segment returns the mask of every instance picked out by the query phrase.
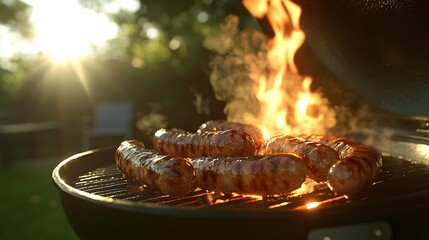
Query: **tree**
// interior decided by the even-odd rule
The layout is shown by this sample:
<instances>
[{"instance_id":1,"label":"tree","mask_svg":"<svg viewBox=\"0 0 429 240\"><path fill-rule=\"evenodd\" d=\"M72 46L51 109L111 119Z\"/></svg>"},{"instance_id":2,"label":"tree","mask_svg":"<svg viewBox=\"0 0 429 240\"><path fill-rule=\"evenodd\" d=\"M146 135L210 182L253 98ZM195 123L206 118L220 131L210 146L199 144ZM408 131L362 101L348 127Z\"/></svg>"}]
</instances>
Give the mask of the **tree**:
<instances>
[{"instance_id":1,"label":"tree","mask_svg":"<svg viewBox=\"0 0 429 240\"><path fill-rule=\"evenodd\" d=\"M0 0L0 34L12 33L22 37L23 38L30 38L32 34L31 26L29 20L29 14L31 10L28 4L17 0ZM23 66L24 62L18 58L5 59L2 52L0 55L0 118L2 117L4 110L16 95L22 84L21 78L22 79L24 72L21 66ZM0 37L0 50L8 50L9 46L5 43L1 43L2 39Z\"/></svg>"},{"instance_id":2,"label":"tree","mask_svg":"<svg viewBox=\"0 0 429 240\"><path fill-rule=\"evenodd\" d=\"M83 64L89 88L91 101L104 100L111 98L128 97L140 104L140 115L148 114L152 105L160 106L160 111L170 119L170 126L175 127L191 128L208 118L223 118L223 104L215 99L208 79L210 71L209 64L211 53L201 44L207 36L214 34L226 15L231 14L239 15L243 25L251 25L256 26L256 20L247 13L240 1L207 0L183 1L152 0L146 1L139 1L139 8L135 11L122 10L110 12L105 8L117 0L98 0L96 1L80 1L82 6L107 14L120 26L120 34L110 42L109 50L101 53ZM23 82L23 86L15 85L19 93L14 106L27 106L24 112L17 113L17 118L24 113L27 119L32 116L38 120L42 116L49 119L59 114L52 112L45 113L47 104L58 104L62 102L72 104L49 109L74 109L74 118L88 111L84 103L79 103L82 109L75 107L83 98L79 97L79 101L74 101L72 96L66 101L55 101L58 96L65 98L64 94L59 93L59 89L68 89L60 85L65 83L43 80L44 72L48 72L49 66L40 66L40 62L47 62L42 56L36 61L30 62L23 58L19 63L23 70L21 75L17 75L11 72L4 72L15 77L14 83L19 83L18 77ZM18 11L19 7L14 7L16 14L10 14L9 20L3 23L14 26L13 19L23 20L15 16L25 13L28 21L28 7ZM57 72L57 76L51 78L73 78L75 82L79 83L78 76L69 73L66 77ZM119 94L118 87L108 88L110 80L110 86L127 86L127 94ZM39 92L34 89L53 89L49 93L45 90ZM21 6L19 1L13 1L14 5ZM36 71L29 65L38 65ZM119 68L123 69L132 68L132 71L128 70L121 71ZM23 37L31 37L23 33ZM102 74L114 72L116 74ZM72 94L66 90L65 94ZM80 92L73 95L80 96ZM3 6L7 6L3 0Z\"/></svg>"},{"instance_id":3,"label":"tree","mask_svg":"<svg viewBox=\"0 0 429 240\"><path fill-rule=\"evenodd\" d=\"M0 25L7 25L11 30L19 32L23 37L28 37L32 35L29 19L29 13L31 10L29 7L29 5L19 0L0 0Z\"/></svg>"}]
</instances>

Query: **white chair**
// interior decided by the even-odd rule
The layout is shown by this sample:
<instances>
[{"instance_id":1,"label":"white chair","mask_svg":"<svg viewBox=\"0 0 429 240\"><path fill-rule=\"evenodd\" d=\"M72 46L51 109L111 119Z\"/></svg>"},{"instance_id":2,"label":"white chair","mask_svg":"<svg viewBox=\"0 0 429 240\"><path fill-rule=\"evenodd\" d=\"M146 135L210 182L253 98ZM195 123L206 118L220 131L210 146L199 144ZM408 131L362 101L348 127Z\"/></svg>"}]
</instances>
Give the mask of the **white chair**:
<instances>
[{"instance_id":1,"label":"white chair","mask_svg":"<svg viewBox=\"0 0 429 240\"><path fill-rule=\"evenodd\" d=\"M85 124L83 132L83 150L87 150L91 148L91 141L96 138L119 137L123 139L123 140L133 138L133 132L134 110L133 103L127 101L118 101L114 102L102 102L97 104L95 108L93 117L91 120L91 124Z\"/></svg>"}]
</instances>

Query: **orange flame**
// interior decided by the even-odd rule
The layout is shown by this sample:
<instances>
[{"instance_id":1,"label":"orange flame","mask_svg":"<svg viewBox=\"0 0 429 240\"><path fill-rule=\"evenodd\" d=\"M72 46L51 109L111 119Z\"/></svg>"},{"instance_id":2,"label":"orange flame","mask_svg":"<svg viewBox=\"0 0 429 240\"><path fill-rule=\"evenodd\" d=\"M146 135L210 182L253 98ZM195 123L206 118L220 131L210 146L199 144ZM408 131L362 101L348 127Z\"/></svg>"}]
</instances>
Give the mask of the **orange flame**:
<instances>
[{"instance_id":1,"label":"orange flame","mask_svg":"<svg viewBox=\"0 0 429 240\"><path fill-rule=\"evenodd\" d=\"M296 4L288 0L243 0L243 4L249 11L253 15L258 18L266 17L274 32L274 37L267 42L268 50L267 57L269 74L263 74L251 73L250 76L258 75L256 95L261 105L261 114L256 120L256 124L263 130L265 138L277 134L307 134L311 133L320 134L324 134L326 129L335 125L335 113L325 106L328 102L319 94L311 91L312 78L308 77L303 78L299 73L294 61L294 57L296 52L304 42L305 36L299 25L299 21L301 13L301 8Z\"/></svg>"}]
</instances>

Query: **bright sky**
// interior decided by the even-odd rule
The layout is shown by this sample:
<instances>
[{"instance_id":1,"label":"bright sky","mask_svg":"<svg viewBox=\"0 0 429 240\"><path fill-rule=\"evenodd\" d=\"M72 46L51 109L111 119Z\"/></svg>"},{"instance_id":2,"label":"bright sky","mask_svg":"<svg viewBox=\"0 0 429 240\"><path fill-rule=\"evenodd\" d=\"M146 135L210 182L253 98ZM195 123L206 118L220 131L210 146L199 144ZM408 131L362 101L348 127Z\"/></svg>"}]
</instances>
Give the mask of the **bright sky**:
<instances>
[{"instance_id":1,"label":"bright sky","mask_svg":"<svg viewBox=\"0 0 429 240\"><path fill-rule=\"evenodd\" d=\"M118 26L105 15L92 10L80 7L78 0L24 0L33 7L32 11L31 20L35 28L36 36L35 40L31 42L18 41L19 36L10 33L6 35L7 31L4 27L0 26L0 34L9 38L0 40L0 53L1 57L10 57L15 51L29 53L33 53L42 52L48 54L54 61L75 60L81 57L89 55L93 53L93 47L102 47L110 39L115 38L119 30ZM104 10L110 13L116 13L122 10L133 12L139 9L139 2L136 0L115 0L103 6Z\"/></svg>"}]
</instances>

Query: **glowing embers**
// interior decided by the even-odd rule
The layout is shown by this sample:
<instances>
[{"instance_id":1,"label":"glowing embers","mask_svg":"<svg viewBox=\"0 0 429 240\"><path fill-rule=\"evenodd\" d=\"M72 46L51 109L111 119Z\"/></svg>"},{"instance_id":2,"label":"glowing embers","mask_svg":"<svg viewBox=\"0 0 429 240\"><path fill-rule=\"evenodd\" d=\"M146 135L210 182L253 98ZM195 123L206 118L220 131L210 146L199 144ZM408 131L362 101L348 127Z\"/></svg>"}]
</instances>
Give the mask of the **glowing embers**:
<instances>
[{"instance_id":1,"label":"glowing embers","mask_svg":"<svg viewBox=\"0 0 429 240\"><path fill-rule=\"evenodd\" d=\"M233 194L224 194L208 193L206 196L208 204L212 207L230 207L239 208L240 206L252 209L255 208L278 209L298 211L315 209L325 204L337 202L340 204L348 200L343 196L333 197L329 195L308 193L300 195L289 195L267 196L260 196Z\"/></svg>"},{"instance_id":2,"label":"glowing embers","mask_svg":"<svg viewBox=\"0 0 429 240\"><path fill-rule=\"evenodd\" d=\"M210 205L214 205L232 202L234 202L234 204L237 204L237 201L240 201L248 203L257 201L261 201L264 199L263 196L258 195L240 194L233 193L231 194L226 194L213 192L208 194L207 195L207 201Z\"/></svg>"},{"instance_id":3,"label":"glowing embers","mask_svg":"<svg viewBox=\"0 0 429 240\"><path fill-rule=\"evenodd\" d=\"M299 206L293 209L294 210L308 210L317 208L322 205L325 204L346 199L346 197L344 196L337 196L339 197L330 198L325 200L319 201L310 201L308 202L304 205Z\"/></svg>"},{"instance_id":4,"label":"glowing embers","mask_svg":"<svg viewBox=\"0 0 429 240\"><path fill-rule=\"evenodd\" d=\"M310 202L308 203L304 206L308 209L312 209L317 207L322 203L318 202Z\"/></svg>"},{"instance_id":5,"label":"glowing embers","mask_svg":"<svg viewBox=\"0 0 429 240\"><path fill-rule=\"evenodd\" d=\"M206 198L207 204L211 207L241 207L239 206L254 208L276 209L291 210L307 210L315 208L327 203L340 202L346 201L344 196L334 197L327 189L326 184L320 184L308 179L302 186L302 187L288 194L268 196L237 194L236 193L230 194L214 193L216 192L207 193Z\"/></svg>"}]
</instances>

